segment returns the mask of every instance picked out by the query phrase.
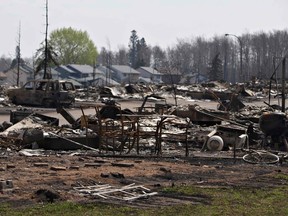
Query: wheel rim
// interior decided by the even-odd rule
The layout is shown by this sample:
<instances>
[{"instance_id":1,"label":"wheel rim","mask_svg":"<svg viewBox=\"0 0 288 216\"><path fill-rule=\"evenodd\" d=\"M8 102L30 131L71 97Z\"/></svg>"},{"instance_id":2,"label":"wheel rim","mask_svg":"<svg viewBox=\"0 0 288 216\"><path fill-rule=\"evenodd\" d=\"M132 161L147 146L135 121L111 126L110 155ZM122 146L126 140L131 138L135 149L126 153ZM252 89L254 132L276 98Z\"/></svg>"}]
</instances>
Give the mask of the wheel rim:
<instances>
[{"instance_id":1,"label":"wheel rim","mask_svg":"<svg viewBox=\"0 0 288 216\"><path fill-rule=\"evenodd\" d=\"M279 162L279 157L277 155L267 152L251 152L253 153L249 153L243 156L243 160L248 163L255 164L274 164Z\"/></svg>"}]
</instances>

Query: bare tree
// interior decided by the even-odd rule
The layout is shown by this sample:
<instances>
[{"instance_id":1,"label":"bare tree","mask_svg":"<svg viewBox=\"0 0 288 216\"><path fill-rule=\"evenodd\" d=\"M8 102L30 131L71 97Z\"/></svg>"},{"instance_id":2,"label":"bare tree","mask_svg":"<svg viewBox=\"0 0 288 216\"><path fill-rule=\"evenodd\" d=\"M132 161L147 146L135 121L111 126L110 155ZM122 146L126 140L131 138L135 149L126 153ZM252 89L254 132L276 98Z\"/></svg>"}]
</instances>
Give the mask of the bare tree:
<instances>
[{"instance_id":1,"label":"bare tree","mask_svg":"<svg viewBox=\"0 0 288 216\"><path fill-rule=\"evenodd\" d=\"M178 68L177 68L183 75L187 74L191 74L193 70L193 60L192 43L184 40L178 40L178 42L174 47L170 48L167 49L167 53L168 61L171 62L172 65L178 65Z\"/></svg>"},{"instance_id":2,"label":"bare tree","mask_svg":"<svg viewBox=\"0 0 288 216\"><path fill-rule=\"evenodd\" d=\"M115 63L115 64L122 65L127 65L127 64L129 61L129 55L127 49L124 47L120 47L118 51L114 53Z\"/></svg>"},{"instance_id":3,"label":"bare tree","mask_svg":"<svg viewBox=\"0 0 288 216\"><path fill-rule=\"evenodd\" d=\"M150 66L157 68L164 68L168 64L173 65L177 65L177 70L184 75L192 73L208 77L208 66L218 52L223 58L223 65L224 79L229 82L235 82L239 81L240 72L242 68L245 81L249 81L252 76L262 78L269 78L273 67L273 58L278 57L283 57L288 50L288 30L265 32L260 32L251 34L247 33L238 36L241 38L241 49L238 41L234 39L228 39L224 35L220 36L216 36L210 39L199 37L188 39L178 39L176 43L171 47L164 49L157 45L150 49L151 55L146 53L141 53L140 39L138 40L137 32L134 29L130 38L129 51L121 47L118 51L114 52L114 61L118 64L125 64L130 63L135 68L137 61L144 65L151 59ZM150 45L145 42L148 49ZM144 60L144 56L150 59ZM126 59L128 55L129 60Z\"/></svg>"},{"instance_id":4,"label":"bare tree","mask_svg":"<svg viewBox=\"0 0 288 216\"><path fill-rule=\"evenodd\" d=\"M166 52L159 46L154 46L152 49L152 67L155 68L159 68L163 67L165 62L167 61Z\"/></svg>"}]
</instances>

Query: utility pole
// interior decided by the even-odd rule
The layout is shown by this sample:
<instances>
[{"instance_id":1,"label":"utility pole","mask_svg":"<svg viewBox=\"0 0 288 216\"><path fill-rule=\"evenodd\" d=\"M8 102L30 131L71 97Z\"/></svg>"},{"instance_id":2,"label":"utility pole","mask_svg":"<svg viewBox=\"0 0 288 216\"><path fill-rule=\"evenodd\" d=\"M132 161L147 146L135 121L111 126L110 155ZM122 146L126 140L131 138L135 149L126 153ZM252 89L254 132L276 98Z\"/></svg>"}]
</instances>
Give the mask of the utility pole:
<instances>
[{"instance_id":1,"label":"utility pole","mask_svg":"<svg viewBox=\"0 0 288 216\"><path fill-rule=\"evenodd\" d=\"M95 81L96 67L96 60L94 60L93 65L93 85L91 85L95 87Z\"/></svg>"},{"instance_id":2,"label":"utility pole","mask_svg":"<svg viewBox=\"0 0 288 216\"><path fill-rule=\"evenodd\" d=\"M108 85L108 81L109 71L110 70L109 67L109 60L107 51L105 51L105 55L106 67L106 75L105 79L106 77L105 83L106 81L106 87Z\"/></svg>"},{"instance_id":3,"label":"utility pole","mask_svg":"<svg viewBox=\"0 0 288 216\"><path fill-rule=\"evenodd\" d=\"M47 74L48 58L48 38L47 40L48 34L48 0L46 0L46 23L45 38L45 49L44 53L45 51L44 67L44 73L43 78L45 79L47 78Z\"/></svg>"},{"instance_id":4,"label":"utility pole","mask_svg":"<svg viewBox=\"0 0 288 216\"><path fill-rule=\"evenodd\" d=\"M286 69L286 57L285 55L282 61L282 109L281 111L285 113L285 107L286 109L285 105L286 93L285 95L286 83L285 77Z\"/></svg>"},{"instance_id":5,"label":"utility pole","mask_svg":"<svg viewBox=\"0 0 288 216\"><path fill-rule=\"evenodd\" d=\"M18 88L19 86L20 73L20 69L21 53L21 47L20 49L21 41L21 21L19 24L18 40L18 42L17 40L18 44L16 48L17 65L17 77L16 84Z\"/></svg>"},{"instance_id":6,"label":"utility pole","mask_svg":"<svg viewBox=\"0 0 288 216\"><path fill-rule=\"evenodd\" d=\"M36 79L35 68L35 56L36 55L32 54L32 60L33 74L33 79L35 80Z\"/></svg>"}]
</instances>

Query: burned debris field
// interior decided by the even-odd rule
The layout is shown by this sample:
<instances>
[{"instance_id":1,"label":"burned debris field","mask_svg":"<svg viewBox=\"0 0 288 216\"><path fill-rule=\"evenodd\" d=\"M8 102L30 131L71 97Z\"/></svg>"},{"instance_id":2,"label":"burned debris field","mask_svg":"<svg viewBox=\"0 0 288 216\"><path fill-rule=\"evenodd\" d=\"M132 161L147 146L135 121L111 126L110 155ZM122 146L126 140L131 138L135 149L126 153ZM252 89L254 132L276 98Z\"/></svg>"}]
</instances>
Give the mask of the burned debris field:
<instances>
[{"instance_id":1,"label":"burned debris field","mask_svg":"<svg viewBox=\"0 0 288 216\"><path fill-rule=\"evenodd\" d=\"M170 215L176 211L182 216L192 212L209 215L213 214L252 213L277 214L276 207L281 214L287 214L288 167L286 134L287 130L287 119L277 98L270 99L264 81L248 85L231 85L216 82L191 86L174 86L175 89L165 86L153 86L131 85L127 88L105 87L99 90L77 91L74 104L69 107L48 108L17 106L12 103L3 92L2 110L9 110L5 115L10 117L10 121L3 121L0 136L0 208L5 216L10 214L13 208L15 212L30 213L41 206L45 209L51 206L67 204L72 210L74 205L83 206L83 212L93 214L93 208L103 208L103 214L135 215ZM259 212L256 202L264 206ZM116 210L108 213L107 205ZM60 210L52 214L63 215Z\"/></svg>"},{"instance_id":2,"label":"burned debris field","mask_svg":"<svg viewBox=\"0 0 288 216\"><path fill-rule=\"evenodd\" d=\"M13 1L3 0L0 15L5 30L1 36L0 79L0 216L101 215L125 216L130 215L156 216L177 215L288 215L288 154L287 75L288 35L285 9L286 1L251 1L247 2L239 1L162 1L145 2L129 1L62 1Z\"/></svg>"}]
</instances>

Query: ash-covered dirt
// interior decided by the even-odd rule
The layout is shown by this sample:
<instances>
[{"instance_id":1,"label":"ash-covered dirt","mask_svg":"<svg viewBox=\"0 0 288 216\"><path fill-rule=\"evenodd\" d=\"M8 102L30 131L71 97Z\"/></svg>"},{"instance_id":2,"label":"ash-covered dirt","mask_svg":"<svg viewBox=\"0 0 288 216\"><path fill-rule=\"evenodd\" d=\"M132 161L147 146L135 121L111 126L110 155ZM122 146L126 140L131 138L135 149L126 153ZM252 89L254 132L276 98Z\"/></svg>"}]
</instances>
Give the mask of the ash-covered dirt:
<instances>
[{"instance_id":1,"label":"ash-covered dirt","mask_svg":"<svg viewBox=\"0 0 288 216\"><path fill-rule=\"evenodd\" d=\"M282 164L270 165L263 164L257 165L245 163L241 158L242 155L238 154L236 159L233 159L233 152L217 153L197 152L197 154L190 153L189 157L150 156L116 155L103 155L90 151L65 152L43 151L40 155L28 157L22 155L18 152L10 151L0 151L0 168L1 180L12 180L14 187L10 190L5 190L0 193L0 203L10 203L15 207L35 204L41 202L49 202L70 201L84 203L98 202L111 203L125 203L125 205L141 207L156 207L160 205L165 206L188 203L199 204L210 204L211 198L202 195L186 196L178 194L168 194L161 192L163 187L173 187L183 185L192 185L198 187L229 188L239 187L252 188L274 187L287 185L287 181L279 178L275 178L279 173L288 175L288 163L284 161ZM143 199L137 199L131 202L111 199L104 199L97 196L81 195L72 188L79 186L84 186L100 184L107 184L118 187L122 187L133 183L136 185L141 185L152 190L149 192L159 192L154 196L150 196Z\"/></svg>"}]
</instances>

